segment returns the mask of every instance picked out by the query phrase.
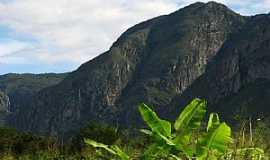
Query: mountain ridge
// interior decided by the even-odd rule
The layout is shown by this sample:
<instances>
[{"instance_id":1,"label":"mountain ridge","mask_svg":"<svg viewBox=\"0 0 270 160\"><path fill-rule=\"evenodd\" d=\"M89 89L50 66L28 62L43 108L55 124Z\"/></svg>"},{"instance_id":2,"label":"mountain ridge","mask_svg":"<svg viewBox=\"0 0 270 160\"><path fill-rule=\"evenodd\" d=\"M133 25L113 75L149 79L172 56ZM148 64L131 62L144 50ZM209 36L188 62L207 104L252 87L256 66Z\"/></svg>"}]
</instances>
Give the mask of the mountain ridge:
<instances>
[{"instance_id":1,"label":"mountain ridge","mask_svg":"<svg viewBox=\"0 0 270 160\"><path fill-rule=\"evenodd\" d=\"M39 91L47 87L52 86L58 83L65 77L67 73L59 74L50 73L42 74L19 74L9 73L11 74L0 75L0 92L2 96L0 96L0 101L5 102L0 104L1 112L0 119L2 119L1 127L5 125L5 119L11 116L21 108L22 108L26 105L31 101L33 96Z\"/></svg>"},{"instance_id":2,"label":"mountain ridge","mask_svg":"<svg viewBox=\"0 0 270 160\"><path fill-rule=\"evenodd\" d=\"M243 32L253 21L254 17L241 16L222 4L214 2L208 3L196 3L181 9L171 14L154 18L139 24L129 29L121 35L108 51L82 65L75 71L71 73L60 83L55 86L44 89L37 93L30 105L10 119L10 124L21 130L33 132L39 134L48 134L58 136L68 136L91 121L105 122L114 125L133 128L141 125L141 121L138 114L137 108L137 104L144 102L155 107L155 109L162 117L169 118L173 118L180 108L179 104L185 104L189 99L206 94L206 99L210 99L210 103L213 103L211 99L207 97L210 87L204 84L208 80L199 80L208 75L205 79L211 79L208 81L223 84L223 81L218 81L214 75L216 69L209 69L208 66L220 65L219 58L223 56L227 59L230 55L229 51L222 51L227 46L229 49L235 45L235 49L241 45L235 42L248 35ZM197 85L202 89L201 93L196 91ZM229 75L225 74L218 78L221 79ZM257 20L258 24L264 23ZM221 66L225 66L221 62Z\"/></svg>"}]
</instances>

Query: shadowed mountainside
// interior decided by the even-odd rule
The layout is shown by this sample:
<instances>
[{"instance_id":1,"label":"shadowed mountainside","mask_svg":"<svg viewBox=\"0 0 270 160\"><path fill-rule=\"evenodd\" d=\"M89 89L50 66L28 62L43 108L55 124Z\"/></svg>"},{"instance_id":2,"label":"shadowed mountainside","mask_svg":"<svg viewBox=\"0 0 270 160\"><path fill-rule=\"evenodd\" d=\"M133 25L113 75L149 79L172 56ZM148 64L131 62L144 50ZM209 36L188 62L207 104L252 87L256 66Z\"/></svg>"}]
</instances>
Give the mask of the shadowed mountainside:
<instances>
[{"instance_id":1,"label":"shadowed mountainside","mask_svg":"<svg viewBox=\"0 0 270 160\"><path fill-rule=\"evenodd\" d=\"M255 16L250 19L240 32L236 33L227 40L214 59L207 67L206 73L197 80L186 90L184 94L176 96L170 105L180 106L178 104L185 105L191 99L194 97L199 97L207 99L211 106L211 110L222 113L223 116L229 120L233 120L238 114L243 116L263 119L269 117L270 93L270 33L270 15L265 14ZM173 114L174 111L170 112Z\"/></svg>"}]
</instances>

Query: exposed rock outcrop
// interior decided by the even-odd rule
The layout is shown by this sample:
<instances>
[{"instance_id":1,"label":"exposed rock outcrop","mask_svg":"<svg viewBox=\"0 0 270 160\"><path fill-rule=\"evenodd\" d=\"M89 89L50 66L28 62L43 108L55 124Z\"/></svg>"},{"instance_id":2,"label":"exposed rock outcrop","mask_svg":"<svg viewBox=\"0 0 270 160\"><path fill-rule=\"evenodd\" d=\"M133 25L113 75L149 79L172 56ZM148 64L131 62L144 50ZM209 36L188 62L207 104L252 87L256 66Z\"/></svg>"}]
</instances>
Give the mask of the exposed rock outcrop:
<instances>
[{"instance_id":1,"label":"exposed rock outcrop","mask_svg":"<svg viewBox=\"0 0 270 160\"><path fill-rule=\"evenodd\" d=\"M6 117L10 111L10 104L9 97L2 92L0 92L0 126L4 126L5 124L5 119Z\"/></svg>"},{"instance_id":2,"label":"exposed rock outcrop","mask_svg":"<svg viewBox=\"0 0 270 160\"><path fill-rule=\"evenodd\" d=\"M176 96L171 105L178 106L177 104L185 105L188 101L194 97L201 97L207 99L211 106L211 111L221 112L223 116L229 120L233 120L237 115L257 117L261 119L269 116L270 93L269 89L270 75L270 19L269 15L259 15L251 18L243 28L238 32L232 35L224 44L218 53L213 62L208 65L206 73L195 82L186 90L184 94Z\"/></svg>"}]
</instances>

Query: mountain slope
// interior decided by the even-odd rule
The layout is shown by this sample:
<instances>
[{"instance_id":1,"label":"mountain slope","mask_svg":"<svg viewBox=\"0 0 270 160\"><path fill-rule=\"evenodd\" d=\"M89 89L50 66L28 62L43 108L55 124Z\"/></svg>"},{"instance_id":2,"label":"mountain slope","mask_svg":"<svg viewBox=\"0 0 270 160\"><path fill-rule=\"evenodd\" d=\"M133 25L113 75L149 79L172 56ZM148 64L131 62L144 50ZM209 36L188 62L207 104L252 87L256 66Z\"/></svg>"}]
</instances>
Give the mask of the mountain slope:
<instances>
[{"instance_id":1,"label":"mountain slope","mask_svg":"<svg viewBox=\"0 0 270 160\"><path fill-rule=\"evenodd\" d=\"M169 15L158 17L134 26L123 34L113 45L109 51L90 61L84 64L77 70L70 74L58 85L44 89L37 94L31 104L19 112L10 123L20 129L34 132L40 134L49 134L62 136L72 134L72 132L88 123L91 120L101 121L115 125L119 123L122 126L131 126L140 124L137 112L137 104L143 102L154 105L159 112L165 115L165 111L172 108L165 108L175 96L182 93L199 77L205 72L206 65L211 61L225 41L233 33L239 31L249 18L238 15L223 5L213 2L208 3L196 3L184 8Z\"/></svg>"},{"instance_id":2,"label":"mountain slope","mask_svg":"<svg viewBox=\"0 0 270 160\"><path fill-rule=\"evenodd\" d=\"M246 117L250 116L254 118L266 118L269 116L270 92L269 83L270 85L270 14L266 15L258 15L251 18L240 32L236 33L228 39L220 50L212 63L208 65L206 73L202 76L187 89L184 94L175 97L171 105L175 105L180 102L181 106L185 104L194 97L201 97L207 99L211 106L211 111L221 112L224 118L232 120L239 115ZM171 111L172 114L176 111Z\"/></svg>"},{"instance_id":3,"label":"mountain slope","mask_svg":"<svg viewBox=\"0 0 270 160\"><path fill-rule=\"evenodd\" d=\"M214 2L210 2L206 4L200 3L196 3L170 15L165 22L162 22L152 28L151 36L149 38L150 54L142 65L139 75L136 77L135 82L130 84L120 98L118 105L120 105L123 110L120 115L120 123L126 123L127 127L132 122L138 122L140 119L137 113L137 103L144 102L156 107L155 108L162 116L167 117L167 110L171 107L164 107L170 103L173 97L180 94L200 76L204 73L206 65L210 62L230 34L238 31L248 18L236 14L225 6Z\"/></svg>"},{"instance_id":4,"label":"mountain slope","mask_svg":"<svg viewBox=\"0 0 270 160\"><path fill-rule=\"evenodd\" d=\"M68 74L15 74L7 74L5 75L0 75L0 91L4 92L8 97L10 101L10 107L9 112L14 112L21 106L23 106L27 104L32 99L33 95L37 93L39 91L50 86L56 85L58 83L64 79L64 77Z\"/></svg>"}]
</instances>

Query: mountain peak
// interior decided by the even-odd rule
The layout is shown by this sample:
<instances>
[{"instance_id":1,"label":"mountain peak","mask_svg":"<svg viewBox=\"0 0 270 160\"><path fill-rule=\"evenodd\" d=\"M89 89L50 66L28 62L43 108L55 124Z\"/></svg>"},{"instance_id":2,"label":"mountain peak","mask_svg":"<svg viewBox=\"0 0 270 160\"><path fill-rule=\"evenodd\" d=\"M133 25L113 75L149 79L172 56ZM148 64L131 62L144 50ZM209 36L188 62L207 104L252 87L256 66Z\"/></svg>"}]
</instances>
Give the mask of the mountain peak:
<instances>
[{"instance_id":1,"label":"mountain peak","mask_svg":"<svg viewBox=\"0 0 270 160\"><path fill-rule=\"evenodd\" d=\"M213 1L209 1L211 2L205 3L205 4L206 7L211 8L221 8L232 11L231 9L230 9L225 5L224 4Z\"/></svg>"},{"instance_id":2,"label":"mountain peak","mask_svg":"<svg viewBox=\"0 0 270 160\"><path fill-rule=\"evenodd\" d=\"M208 1L210 2L205 3L206 5L211 6L226 6L223 4L218 2L212 1Z\"/></svg>"},{"instance_id":3,"label":"mountain peak","mask_svg":"<svg viewBox=\"0 0 270 160\"><path fill-rule=\"evenodd\" d=\"M216 15L217 14L225 14L236 15L240 15L238 14L229 8L225 5L224 4L213 1L211 1L206 3L200 2L196 2L178 10L176 13L179 14L185 13L186 14L196 14L200 15L203 14L207 14L212 13Z\"/></svg>"},{"instance_id":4,"label":"mountain peak","mask_svg":"<svg viewBox=\"0 0 270 160\"><path fill-rule=\"evenodd\" d=\"M229 8L227 6L221 3L213 1L210 1L206 3L202 2L196 2L189 5L191 7L201 6L208 7L222 7Z\"/></svg>"}]
</instances>

